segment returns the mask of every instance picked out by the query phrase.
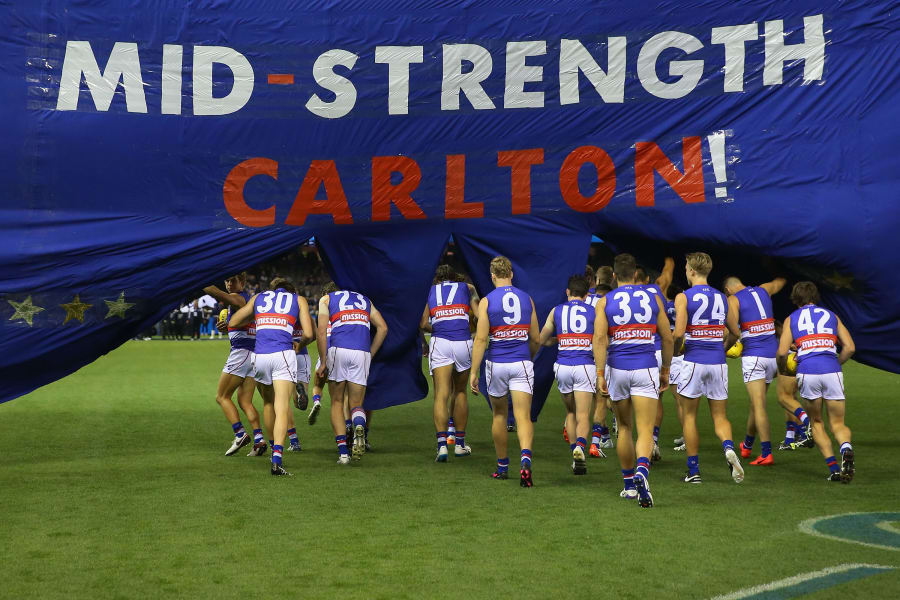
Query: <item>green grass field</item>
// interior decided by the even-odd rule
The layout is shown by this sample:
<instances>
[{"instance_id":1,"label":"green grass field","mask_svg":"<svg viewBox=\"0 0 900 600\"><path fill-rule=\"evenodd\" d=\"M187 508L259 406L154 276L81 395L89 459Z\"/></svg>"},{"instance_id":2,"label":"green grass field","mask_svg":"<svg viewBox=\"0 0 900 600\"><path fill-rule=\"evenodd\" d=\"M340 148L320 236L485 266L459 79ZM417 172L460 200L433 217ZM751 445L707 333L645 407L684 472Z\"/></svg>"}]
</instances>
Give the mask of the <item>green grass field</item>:
<instances>
[{"instance_id":1,"label":"green grass field","mask_svg":"<svg viewBox=\"0 0 900 600\"><path fill-rule=\"evenodd\" d=\"M815 592L809 598L900 597L900 552L802 534L797 525L806 518L850 512L900 511L899 377L850 362L844 370L858 475L851 485L826 484L824 461L816 449L776 453L775 468L748 467L744 484L732 483L705 407L701 413L703 485L681 484L685 457L670 450L679 429L669 394L662 433L663 458L650 475L657 507L645 511L617 496L622 484L616 457L589 460L589 475L575 479L570 472L571 455L561 436L563 410L555 390L536 425L534 489L521 489L516 478L497 482L488 477L495 466L488 408L481 397L473 400L467 438L474 456L435 465L430 399L375 413L370 437L375 449L351 468L339 467L327 416L312 427L297 413L304 453L284 455L293 478L271 478L267 458L224 457L232 433L214 400L215 385L228 348L226 342L131 342L71 376L0 407L0 539L5 553L0 565L0 596L11 598L277 598L543 598L573 596L632 598L705 598L845 563L869 563L899 568ZM730 414L737 440L742 439L748 408L738 365L732 362ZM770 413L776 442L783 433L783 417L770 390ZM515 463L517 444L512 438L510 453Z\"/></svg>"}]
</instances>

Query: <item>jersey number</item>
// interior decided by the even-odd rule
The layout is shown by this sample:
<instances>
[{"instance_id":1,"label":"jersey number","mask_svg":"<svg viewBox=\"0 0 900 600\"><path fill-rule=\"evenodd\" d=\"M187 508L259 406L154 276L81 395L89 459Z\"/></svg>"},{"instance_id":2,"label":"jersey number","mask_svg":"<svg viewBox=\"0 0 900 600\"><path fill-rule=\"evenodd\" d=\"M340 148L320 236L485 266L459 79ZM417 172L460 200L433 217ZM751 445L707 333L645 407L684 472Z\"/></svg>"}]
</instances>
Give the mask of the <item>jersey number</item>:
<instances>
[{"instance_id":1,"label":"jersey number","mask_svg":"<svg viewBox=\"0 0 900 600\"><path fill-rule=\"evenodd\" d=\"M259 308L260 312L267 313L273 310L277 313L282 314L287 314L291 309L293 301L293 294L286 292L278 292L276 297L276 292L272 291L268 291L262 294L262 304ZM274 300L274 308L273 305L273 298Z\"/></svg>"},{"instance_id":2,"label":"jersey number","mask_svg":"<svg viewBox=\"0 0 900 600\"><path fill-rule=\"evenodd\" d=\"M692 319L692 325L708 325L710 320L724 322L726 315L724 302L722 296L718 294L713 295L713 304L710 319L702 319L701 317L706 311L709 305L708 297L704 294L698 293L693 296L692 300L701 304L700 308L694 312Z\"/></svg>"},{"instance_id":3,"label":"jersey number","mask_svg":"<svg viewBox=\"0 0 900 600\"><path fill-rule=\"evenodd\" d=\"M339 297L339 311L346 311L355 308L362 310L366 308L366 302L363 296L359 294L346 291L340 291L336 293ZM352 307L347 303L351 295L355 297L355 300Z\"/></svg>"},{"instance_id":4,"label":"jersey number","mask_svg":"<svg viewBox=\"0 0 900 600\"><path fill-rule=\"evenodd\" d=\"M818 333L825 334L834 334L833 329L826 326L829 316L828 312L820 308L811 309L807 308L802 310L799 316L797 326L799 330L804 331L809 335L813 335L818 329ZM814 311L821 314L817 325L813 327L811 312Z\"/></svg>"},{"instance_id":5,"label":"jersey number","mask_svg":"<svg viewBox=\"0 0 900 600\"><path fill-rule=\"evenodd\" d=\"M767 317L766 313L760 298L755 290L750 289L750 293L754 298L758 308L760 315L760 319L766 319Z\"/></svg>"},{"instance_id":6,"label":"jersey number","mask_svg":"<svg viewBox=\"0 0 900 600\"><path fill-rule=\"evenodd\" d=\"M438 284L435 289L437 305L451 305L456 294L459 286L459 282L449 283L450 291L445 303L443 299L443 284Z\"/></svg>"},{"instance_id":7,"label":"jersey number","mask_svg":"<svg viewBox=\"0 0 900 600\"><path fill-rule=\"evenodd\" d=\"M622 315L613 315L613 321L618 325L623 325L629 323L633 316L635 321L639 323L645 323L649 322L652 316L652 308L650 304L650 297L647 292L638 289L633 295L638 299L641 312L634 314L629 304L630 297L627 292L619 292L615 294L614 299L619 301L619 308Z\"/></svg>"},{"instance_id":8,"label":"jersey number","mask_svg":"<svg viewBox=\"0 0 900 600\"><path fill-rule=\"evenodd\" d=\"M518 324L521 320L522 315L520 302L518 297L513 292L507 292L502 298L502 307L504 312L513 315L509 317L505 316L502 318L507 325Z\"/></svg>"},{"instance_id":9,"label":"jersey number","mask_svg":"<svg viewBox=\"0 0 900 600\"><path fill-rule=\"evenodd\" d=\"M561 314L562 321L561 325L562 333L583 333L587 327L586 308L582 306L563 306Z\"/></svg>"}]
</instances>

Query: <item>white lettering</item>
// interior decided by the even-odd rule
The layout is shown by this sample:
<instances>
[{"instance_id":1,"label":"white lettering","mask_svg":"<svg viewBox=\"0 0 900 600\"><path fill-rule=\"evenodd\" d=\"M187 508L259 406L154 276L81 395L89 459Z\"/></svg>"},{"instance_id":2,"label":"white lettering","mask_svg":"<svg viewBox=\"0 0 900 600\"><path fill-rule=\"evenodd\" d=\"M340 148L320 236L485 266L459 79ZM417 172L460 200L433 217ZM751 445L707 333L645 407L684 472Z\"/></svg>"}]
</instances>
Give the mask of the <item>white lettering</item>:
<instances>
[{"instance_id":1,"label":"white lettering","mask_svg":"<svg viewBox=\"0 0 900 600\"><path fill-rule=\"evenodd\" d=\"M668 48L676 48L688 54L699 51L703 46L699 39L689 34L673 31L667 31L655 35L646 42L639 53L637 65L638 75L642 85L649 93L660 98L669 99L675 99L683 97L693 91L703 74L703 60L674 60L669 63L669 76L674 77L679 77L678 81L671 83L664 82L659 79L656 72L656 66L659 55Z\"/></svg>"},{"instance_id":2,"label":"white lettering","mask_svg":"<svg viewBox=\"0 0 900 600\"><path fill-rule=\"evenodd\" d=\"M825 51L825 42L823 30L823 14L804 17L804 42L788 46L784 44L783 20L765 21L765 62L763 78L764 85L777 85L782 84L784 62L800 60L804 61L803 80L808 81L821 80L823 76Z\"/></svg>"},{"instance_id":3,"label":"white lettering","mask_svg":"<svg viewBox=\"0 0 900 600\"><path fill-rule=\"evenodd\" d=\"M389 64L388 75L388 114L408 115L410 63L422 63L424 54L423 46L378 46L375 50L375 64Z\"/></svg>"},{"instance_id":4,"label":"white lettering","mask_svg":"<svg viewBox=\"0 0 900 600\"><path fill-rule=\"evenodd\" d=\"M579 90L579 72L583 72L605 103L624 103L624 93L626 69L626 57L627 41L625 37L609 37L607 48L607 72L602 69L579 40L561 39L559 71L560 89L560 105L579 103L580 99Z\"/></svg>"},{"instance_id":5,"label":"white lettering","mask_svg":"<svg viewBox=\"0 0 900 600\"><path fill-rule=\"evenodd\" d=\"M102 76L89 41L68 41L66 48L56 109L62 111L77 110L81 81L83 76L97 111L108 111L117 88L121 80L125 91L126 108L128 112L147 113L146 99L144 92L137 43L116 42L112 50Z\"/></svg>"},{"instance_id":6,"label":"white lettering","mask_svg":"<svg viewBox=\"0 0 900 600\"><path fill-rule=\"evenodd\" d=\"M745 60L745 42L758 40L758 23L751 24L712 28L711 40L712 44L723 44L725 51L724 82L724 92L743 92Z\"/></svg>"},{"instance_id":7,"label":"white lettering","mask_svg":"<svg viewBox=\"0 0 900 600\"><path fill-rule=\"evenodd\" d=\"M526 57L546 55L546 41L528 41L526 42L508 42L506 46L506 72L504 98L504 108L544 108L544 91L524 91L525 83L542 81L543 66L526 66Z\"/></svg>"},{"instance_id":8,"label":"white lettering","mask_svg":"<svg viewBox=\"0 0 900 600\"><path fill-rule=\"evenodd\" d=\"M342 66L349 70L353 68L359 56L351 52L339 49L333 49L325 52L316 59L313 68L313 74L317 84L335 95L335 99L330 102L323 101L316 93L306 102L306 108L315 115L325 118L334 119L342 117L350 113L355 105L357 97L357 91L353 83L346 78L334 72L334 66Z\"/></svg>"},{"instance_id":9,"label":"white lettering","mask_svg":"<svg viewBox=\"0 0 900 600\"><path fill-rule=\"evenodd\" d=\"M441 97L441 110L459 110L460 104L460 92L463 92L475 110L494 109L495 105L481 86L481 82L489 76L492 70L492 58L487 49L474 44L443 44L443 71ZM470 72L462 74L462 64L464 60L472 63L473 67Z\"/></svg>"},{"instance_id":10,"label":"white lettering","mask_svg":"<svg viewBox=\"0 0 900 600\"><path fill-rule=\"evenodd\" d=\"M161 114L181 114L182 106L182 74L183 50L181 45L173 45L165 44L163 48L162 77Z\"/></svg>"},{"instance_id":11,"label":"white lettering","mask_svg":"<svg viewBox=\"0 0 900 600\"><path fill-rule=\"evenodd\" d=\"M221 46L198 46L193 47L193 115L222 115L234 113L244 107L251 97L254 84L254 72L247 58L233 49ZM233 83L231 91L225 96L218 98L213 97L213 63L223 64L232 71Z\"/></svg>"}]
</instances>

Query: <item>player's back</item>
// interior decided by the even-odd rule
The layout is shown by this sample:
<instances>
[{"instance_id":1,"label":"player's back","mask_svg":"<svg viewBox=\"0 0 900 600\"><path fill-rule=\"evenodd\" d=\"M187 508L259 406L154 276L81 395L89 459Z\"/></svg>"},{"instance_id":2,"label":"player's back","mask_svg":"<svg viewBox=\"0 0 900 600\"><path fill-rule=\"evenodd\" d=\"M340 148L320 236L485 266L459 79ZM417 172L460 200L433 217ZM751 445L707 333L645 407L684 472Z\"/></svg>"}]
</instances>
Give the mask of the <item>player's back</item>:
<instances>
[{"instance_id":1,"label":"player's back","mask_svg":"<svg viewBox=\"0 0 900 600\"><path fill-rule=\"evenodd\" d=\"M432 336L454 341L464 341L471 339L471 333L469 325L470 297L468 285L463 282L456 282L444 281L431 286L428 298L428 306L432 330Z\"/></svg>"},{"instance_id":2,"label":"player's back","mask_svg":"<svg viewBox=\"0 0 900 600\"><path fill-rule=\"evenodd\" d=\"M558 348L557 363L561 365L594 365L592 341L594 330L595 311L594 307L583 301L575 299L559 305L554 308L554 322L557 334Z\"/></svg>"},{"instance_id":3,"label":"player's back","mask_svg":"<svg viewBox=\"0 0 900 600\"><path fill-rule=\"evenodd\" d=\"M735 293L739 306L739 320L741 332L742 352L743 356L755 356L771 358L775 357L777 346L771 298L764 288L752 286L748 286Z\"/></svg>"},{"instance_id":4,"label":"player's back","mask_svg":"<svg viewBox=\"0 0 900 600\"><path fill-rule=\"evenodd\" d=\"M640 286L652 294L651 301L652 303L656 304L656 299L657 297L664 302L665 298L659 285L655 283ZM661 351L662 346L661 343L661 339L658 332L654 335L654 351Z\"/></svg>"},{"instance_id":5,"label":"player's back","mask_svg":"<svg viewBox=\"0 0 900 600\"><path fill-rule=\"evenodd\" d=\"M277 290L264 292L257 295L254 305L254 318L256 325L256 339L255 350L256 354L268 354L292 349L294 327L299 322L299 307L297 296L279 287Z\"/></svg>"},{"instance_id":6,"label":"player's back","mask_svg":"<svg viewBox=\"0 0 900 600\"><path fill-rule=\"evenodd\" d=\"M255 348L255 321L251 320L247 325L237 328L228 327L228 336L232 349L244 349L253 351ZM237 292L246 301L250 301L251 295L246 291ZM226 323L229 321L234 311L233 307L229 306L226 319Z\"/></svg>"},{"instance_id":7,"label":"player's back","mask_svg":"<svg viewBox=\"0 0 900 600\"><path fill-rule=\"evenodd\" d=\"M370 325L371 301L363 295L356 292L341 290L329 294L329 319L331 327L331 335L327 346L370 352L371 344Z\"/></svg>"},{"instance_id":8,"label":"player's back","mask_svg":"<svg viewBox=\"0 0 900 600\"><path fill-rule=\"evenodd\" d=\"M687 361L702 364L725 364L724 340L725 336L725 323L727 312L727 302L724 294L708 285L694 285L684 292L687 300L687 327L685 337L685 353L683 358Z\"/></svg>"},{"instance_id":9,"label":"player's back","mask_svg":"<svg viewBox=\"0 0 900 600\"><path fill-rule=\"evenodd\" d=\"M656 333L659 307L652 293L638 285L623 285L606 294L605 314L607 318L610 343L607 364L613 368L623 370L632 370L657 367L654 345L654 337Z\"/></svg>"},{"instance_id":10,"label":"player's back","mask_svg":"<svg viewBox=\"0 0 900 600\"><path fill-rule=\"evenodd\" d=\"M799 308L790 315L790 323L792 336L797 347L797 374L822 374L840 372L841 366L837 358L837 334L838 318L832 311L816 305L809 305Z\"/></svg>"},{"instance_id":11,"label":"player's back","mask_svg":"<svg viewBox=\"0 0 900 600\"><path fill-rule=\"evenodd\" d=\"M504 286L491 291L486 297L488 305L487 309L490 332L487 360L494 362L514 362L522 360L530 361L529 334L532 316L532 306L530 296L523 291L513 286Z\"/></svg>"},{"instance_id":12,"label":"player's back","mask_svg":"<svg viewBox=\"0 0 900 600\"><path fill-rule=\"evenodd\" d=\"M292 334L292 342L300 342L302 338L302 329L299 320L294 327ZM297 353L299 355L304 355L308 354L308 348L303 345Z\"/></svg>"}]
</instances>

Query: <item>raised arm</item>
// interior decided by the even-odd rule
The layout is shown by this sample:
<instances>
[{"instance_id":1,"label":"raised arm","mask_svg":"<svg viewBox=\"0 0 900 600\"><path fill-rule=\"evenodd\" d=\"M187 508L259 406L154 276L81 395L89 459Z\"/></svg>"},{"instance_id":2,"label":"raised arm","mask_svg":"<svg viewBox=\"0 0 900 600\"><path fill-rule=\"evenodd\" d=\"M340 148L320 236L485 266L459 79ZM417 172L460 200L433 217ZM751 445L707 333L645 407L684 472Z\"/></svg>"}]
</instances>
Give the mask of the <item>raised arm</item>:
<instances>
[{"instance_id":1,"label":"raised arm","mask_svg":"<svg viewBox=\"0 0 900 600\"><path fill-rule=\"evenodd\" d=\"M487 347L489 334L489 322L487 314L487 298L482 298L479 303L477 314L477 324L473 346L472 361L469 384L471 389L474 394L479 394L478 383L478 377L482 361Z\"/></svg>"},{"instance_id":2,"label":"raised arm","mask_svg":"<svg viewBox=\"0 0 900 600\"><path fill-rule=\"evenodd\" d=\"M838 339L841 344L841 351L838 357L839 362L843 364L852 357L855 351L855 344L849 332L838 317L837 322L837 335Z\"/></svg>"},{"instance_id":3,"label":"raised arm","mask_svg":"<svg viewBox=\"0 0 900 600\"><path fill-rule=\"evenodd\" d=\"M370 312L370 319L376 330L371 346L370 351L371 356L374 357L382 345L385 338L388 332L388 327L380 312L372 304Z\"/></svg>"},{"instance_id":4,"label":"raised arm","mask_svg":"<svg viewBox=\"0 0 900 600\"><path fill-rule=\"evenodd\" d=\"M529 347L532 358L534 357L540 348L540 330L533 300L531 300L532 313L531 314L531 321L529 329Z\"/></svg>"},{"instance_id":5,"label":"raised arm","mask_svg":"<svg viewBox=\"0 0 900 600\"><path fill-rule=\"evenodd\" d=\"M257 296L255 295L236 311L231 317L228 324L230 328L238 328L248 324L252 319L254 312L254 304Z\"/></svg>"},{"instance_id":6,"label":"raised arm","mask_svg":"<svg viewBox=\"0 0 900 600\"><path fill-rule=\"evenodd\" d=\"M667 290L673 279L675 263L673 257L666 257L664 261L664 266L659 276L655 282L659 287L663 294L665 295Z\"/></svg>"},{"instance_id":7,"label":"raised arm","mask_svg":"<svg viewBox=\"0 0 900 600\"><path fill-rule=\"evenodd\" d=\"M554 316L554 310L551 310L540 333L540 338L539 343L543 346L553 346L556 342L554 335L555 331Z\"/></svg>"},{"instance_id":8,"label":"raised arm","mask_svg":"<svg viewBox=\"0 0 900 600\"><path fill-rule=\"evenodd\" d=\"M204 292L217 300L231 306L239 308L245 305L247 302L240 294L234 293L228 293L215 286L210 286L203 288Z\"/></svg>"},{"instance_id":9,"label":"raised arm","mask_svg":"<svg viewBox=\"0 0 900 600\"><path fill-rule=\"evenodd\" d=\"M763 288L771 297L782 290L786 283L786 279L782 277L778 277L773 280L769 282L760 285L759 287Z\"/></svg>"}]
</instances>

